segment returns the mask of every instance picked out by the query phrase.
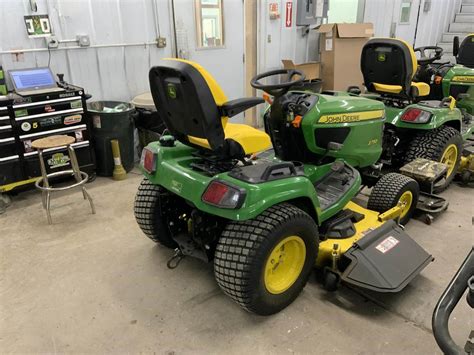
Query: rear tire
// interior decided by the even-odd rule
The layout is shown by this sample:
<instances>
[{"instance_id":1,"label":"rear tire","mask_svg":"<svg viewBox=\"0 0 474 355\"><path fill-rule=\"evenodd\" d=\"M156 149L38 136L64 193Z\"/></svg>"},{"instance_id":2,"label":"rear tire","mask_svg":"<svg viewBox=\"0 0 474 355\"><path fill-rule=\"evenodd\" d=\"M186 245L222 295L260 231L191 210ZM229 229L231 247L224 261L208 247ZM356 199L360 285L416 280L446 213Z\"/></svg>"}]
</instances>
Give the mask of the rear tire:
<instances>
[{"instance_id":1,"label":"rear tire","mask_svg":"<svg viewBox=\"0 0 474 355\"><path fill-rule=\"evenodd\" d=\"M414 179L397 173L388 173L381 178L375 185L372 190L368 200L367 208L378 212L383 213L396 206L401 202L405 204L405 208L400 218L400 224L406 224L411 217L416 207L419 195L419 185Z\"/></svg>"},{"instance_id":2,"label":"rear tire","mask_svg":"<svg viewBox=\"0 0 474 355\"><path fill-rule=\"evenodd\" d=\"M449 172L447 178L434 187L434 192L438 193L445 190L452 181L455 176L460 163L463 143L462 137L459 131L449 126L442 126L438 128L417 134L410 143L406 153L404 162L408 163L418 158L423 158L439 162L446 159L446 153L450 150L456 150L452 153L456 156L453 160L451 164L448 164Z\"/></svg>"},{"instance_id":3,"label":"rear tire","mask_svg":"<svg viewBox=\"0 0 474 355\"><path fill-rule=\"evenodd\" d=\"M140 184L136 196L134 206L134 215L139 226L146 236L155 242L161 244L166 247L172 249L176 248L179 245L172 239L171 234L163 218L161 210L161 198L164 193L166 193L166 190L160 186L152 184L146 177Z\"/></svg>"},{"instance_id":4,"label":"rear tire","mask_svg":"<svg viewBox=\"0 0 474 355\"><path fill-rule=\"evenodd\" d=\"M319 243L317 226L312 217L293 205L285 203L271 207L255 218L247 221L229 223L223 232L216 249L214 263L214 269L217 282L223 291L246 310L261 315L270 315L278 312L288 306L299 294L306 284L315 262Z\"/></svg>"}]
</instances>

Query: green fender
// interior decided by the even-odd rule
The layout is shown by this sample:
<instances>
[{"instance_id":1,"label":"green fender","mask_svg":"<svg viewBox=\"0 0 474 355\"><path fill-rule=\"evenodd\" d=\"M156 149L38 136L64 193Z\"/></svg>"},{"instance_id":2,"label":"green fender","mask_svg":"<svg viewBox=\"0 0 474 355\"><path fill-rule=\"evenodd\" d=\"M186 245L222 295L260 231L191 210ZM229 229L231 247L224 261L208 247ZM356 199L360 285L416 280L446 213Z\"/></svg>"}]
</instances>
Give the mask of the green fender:
<instances>
[{"instance_id":1,"label":"green fender","mask_svg":"<svg viewBox=\"0 0 474 355\"><path fill-rule=\"evenodd\" d=\"M178 142L175 147L163 147L156 142L148 145L146 149L153 151L157 156L156 171L150 174L141 167L143 174L153 183L161 186L185 199L202 211L225 218L238 221L254 218L273 205L283 202L293 200L302 201L311 208L317 220L320 212L319 202L314 188L309 178L305 176L299 176L257 184L250 184L230 177L227 172L210 177L192 169L189 165L196 159L191 155L195 150ZM203 202L201 198L207 187L212 180L221 180L246 190L246 197L242 206L238 209L226 209L213 206ZM320 174L324 171L328 172L329 166L319 169L312 169L314 174Z\"/></svg>"}]
</instances>

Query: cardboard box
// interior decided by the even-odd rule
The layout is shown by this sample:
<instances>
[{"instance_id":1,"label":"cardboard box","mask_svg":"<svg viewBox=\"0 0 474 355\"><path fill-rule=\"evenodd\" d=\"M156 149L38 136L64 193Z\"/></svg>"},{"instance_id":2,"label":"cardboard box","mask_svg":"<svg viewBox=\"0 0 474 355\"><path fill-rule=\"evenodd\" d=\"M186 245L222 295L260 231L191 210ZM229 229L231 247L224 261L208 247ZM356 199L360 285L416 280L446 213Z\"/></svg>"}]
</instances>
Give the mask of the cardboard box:
<instances>
[{"instance_id":1,"label":"cardboard box","mask_svg":"<svg viewBox=\"0 0 474 355\"><path fill-rule=\"evenodd\" d=\"M282 62L285 70L286 69L296 69L301 71L305 74L306 78L306 80L311 80L315 79L320 78L320 63L318 62L310 62L299 64L295 64L292 60L286 59L282 60Z\"/></svg>"},{"instance_id":2,"label":"cardboard box","mask_svg":"<svg viewBox=\"0 0 474 355\"><path fill-rule=\"evenodd\" d=\"M323 79L323 90L345 90L350 86L357 86L362 87L363 82L363 78L360 67L360 60L362 48L374 32L372 23L356 23L352 24L346 23L340 23L336 24L323 24L317 30L321 35L320 42L322 81Z\"/></svg>"}]
</instances>

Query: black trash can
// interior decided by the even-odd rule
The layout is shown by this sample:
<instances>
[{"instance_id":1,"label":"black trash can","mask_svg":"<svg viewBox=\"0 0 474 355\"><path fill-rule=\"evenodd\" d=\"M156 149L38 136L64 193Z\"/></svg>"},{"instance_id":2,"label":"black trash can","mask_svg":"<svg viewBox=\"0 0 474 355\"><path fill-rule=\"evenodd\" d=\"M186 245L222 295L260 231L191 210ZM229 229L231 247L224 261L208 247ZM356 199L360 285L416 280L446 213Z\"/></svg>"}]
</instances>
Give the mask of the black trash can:
<instances>
[{"instance_id":1,"label":"black trash can","mask_svg":"<svg viewBox=\"0 0 474 355\"><path fill-rule=\"evenodd\" d=\"M97 175L102 176L112 176L113 172L114 164L110 140L114 139L118 139L120 147L121 160L124 168L127 172L133 169L134 163L134 121L136 114L134 106L130 103L115 101L97 101L88 103L88 112L89 118L92 124L92 134L97 165Z\"/></svg>"},{"instance_id":2,"label":"black trash can","mask_svg":"<svg viewBox=\"0 0 474 355\"><path fill-rule=\"evenodd\" d=\"M139 140L140 149L142 149L151 142L159 140L160 137L166 128L166 125L159 115L156 109L150 91L137 96L130 102L135 106L137 113L135 120L135 127L137 128Z\"/></svg>"}]
</instances>

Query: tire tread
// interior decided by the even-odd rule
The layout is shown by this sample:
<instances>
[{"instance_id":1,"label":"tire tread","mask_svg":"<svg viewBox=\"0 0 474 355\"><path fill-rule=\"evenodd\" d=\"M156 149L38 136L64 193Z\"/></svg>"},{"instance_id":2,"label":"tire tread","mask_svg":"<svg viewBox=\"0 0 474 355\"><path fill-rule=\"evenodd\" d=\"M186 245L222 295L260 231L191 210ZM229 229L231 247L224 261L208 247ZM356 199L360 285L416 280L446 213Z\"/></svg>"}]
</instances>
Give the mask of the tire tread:
<instances>
[{"instance_id":1,"label":"tire tread","mask_svg":"<svg viewBox=\"0 0 474 355\"><path fill-rule=\"evenodd\" d=\"M252 304L251 293L253 286L249 283L251 269L253 261L260 256L257 253L258 247L265 242L267 235L284 223L299 217L303 217L312 218L300 209L288 203L284 203L271 207L253 219L240 222L232 222L228 224L223 232L216 249L214 260L214 266L215 276L218 284L223 291L242 307L248 311L253 312L257 311ZM305 281L303 281L305 285L309 276L308 274Z\"/></svg>"}]
</instances>

